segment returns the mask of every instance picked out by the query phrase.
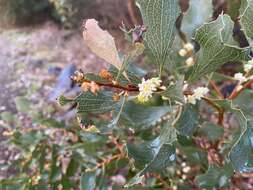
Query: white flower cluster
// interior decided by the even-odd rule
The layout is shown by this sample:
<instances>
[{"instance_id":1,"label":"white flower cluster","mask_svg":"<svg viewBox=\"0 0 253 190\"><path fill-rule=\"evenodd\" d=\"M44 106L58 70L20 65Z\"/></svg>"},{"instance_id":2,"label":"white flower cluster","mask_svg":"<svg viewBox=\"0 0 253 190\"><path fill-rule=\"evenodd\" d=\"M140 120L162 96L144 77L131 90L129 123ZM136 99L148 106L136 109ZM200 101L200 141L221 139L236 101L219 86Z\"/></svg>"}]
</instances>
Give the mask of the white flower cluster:
<instances>
[{"instance_id":1,"label":"white flower cluster","mask_svg":"<svg viewBox=\"0 0 253 190\"><path fill-rule=\"evenodd\" d=\"M247 62L249 63L245 64L244 65L244 72L245 70L246 75L244 75L245 74L238 72L240 73L237 73L234 75L234 79L238 81L239 83L240 84L241 84L248 81L248 80L252 79L252 76L249 77L245 76L248 75L249 73L253 68L253 59Z\"/></svg>"},{"instance_id":2,"label":"white flower cluster","mask_svg":"<svg viewBox=\"0 0 253 190\"><path fill-rule=\"evenodd\" d=\"M191 55L194 49L194 48L193 44L189 43L186 43L181 50L178 51L180 52L178 52L181 57L186 57L187 55ZM195 61L193 57L189 57L185 62L187 67L190 67L194 65Z\"/></svg>"},{"instance_id":3,"label":"white flower cluster","mask_svg":"<svg viewBox=\"0 0 253 190\"><path fill-rule=\"evenodd\" d=\"M143 77L142 82L142 83L138 85L139 89L138 101L143 103L146 102L152 97L153 93L157 91L157 87L158 89L161 85L162 81L158 78L154 78L146 80Z\"/></svg>"},{"instance_id":4,"label":"white flower cluster","mask_svg":"<svg viewBox=\"0 0 253 190\"><path fill-rule=\"evenodd\" d=\"M248 63L244 65L244 70L247 74L248 73L252 70L253 66L253 59L249 61L248 62Z\"/></svg>"},{"instance_id":5,"label":"white flower cluster","mask_svg":"<svg viewBox=\"0 0 253 190\"><path fill-rule=\"evenodd\" d=\"M200 87L196 88L193 92L195 92L191 95L186 96L186 102L194 105L196 104L197 100L201 100L201 98L203 98L209 91L209 89L205 87Z\"/></svg>"},{"instance_id":6,"label":"white flower cluster","mask_svg":"<svg viewBox=\"0 0 253 190\"><path fill-rule=\"evenodd\" d=\"M190 43L186 43L180 51L178 52L181 57L185 57L186 55L194 50L194 46Z\"/></svg>"}]
</instances>

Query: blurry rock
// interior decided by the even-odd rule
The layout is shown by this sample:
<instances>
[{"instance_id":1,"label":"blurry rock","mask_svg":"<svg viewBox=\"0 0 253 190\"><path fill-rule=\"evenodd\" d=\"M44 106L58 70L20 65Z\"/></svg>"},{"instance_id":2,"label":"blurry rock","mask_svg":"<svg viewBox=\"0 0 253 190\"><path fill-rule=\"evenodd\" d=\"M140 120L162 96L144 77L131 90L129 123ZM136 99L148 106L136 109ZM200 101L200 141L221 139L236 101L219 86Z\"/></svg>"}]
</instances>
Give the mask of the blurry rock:
<instances>
[{"instance_id":1,"label":"blurry rock","mask_svg":"<svg viewBox=\"0 0 253 190\"><path fill-rule=\"evenodd\" d=\"M63 69L57 66L53 66L55 67L51 67L48 69L48 73L51 75L55 75L58 76L61 72L62 70Z\"/></svg>"},{"instance_id":2,"label":"blurry rock","mask_svg":"<svg viewBox=\"0 0 253 190\"><path fill-rule=\"evenodd\" d=\"M76 66L73 64L71 64L62 70L58 78L56 85L50 95L49 98L50 101L56 101L59 96L64 93L71 90L74 86L73 82L70 77L73 75L76 70Z\"/></svg>"}]
</instances>

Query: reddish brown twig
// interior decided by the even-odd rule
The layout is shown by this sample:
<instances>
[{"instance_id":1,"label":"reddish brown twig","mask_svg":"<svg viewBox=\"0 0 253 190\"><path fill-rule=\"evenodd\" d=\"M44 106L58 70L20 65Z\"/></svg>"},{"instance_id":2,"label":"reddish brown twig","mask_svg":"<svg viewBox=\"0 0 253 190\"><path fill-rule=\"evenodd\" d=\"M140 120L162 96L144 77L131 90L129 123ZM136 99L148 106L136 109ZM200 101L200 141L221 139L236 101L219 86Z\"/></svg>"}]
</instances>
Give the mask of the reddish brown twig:
<instances>
[{"instance_id":1,"label":"reddish brown twig","mask_svg":"<svg viewBox=\"0 0 253 190\"><path fill-rule=\"evenodd\" d=\"M139 88L133 85L122 86L116 83L116 84L111 83L107 83L95 82L96 84L100 86L114 88L119 89L130 92L138 92L139 90ZM82 84L84 82L88 82L88 83L92 82L92 81L85 79L81 79L83 80L79 83Z\"/></svg>"},{"instance_id":2,"label":"reddish brown twig","mask_svg":"<svg viewBox=\"0 0 253 190\"><path fill-rule=\"evenodd\" d=\"M219 97L219 98L224 99L224 97L219 88L215 83L213 80L209 80L209 82L212 87L215 91Z\"/></svg>"},{"instance_id":3,"label":"reddish brown twig","mask_svg":"<svg viewBox=\"0 0 253 190\"><path fill-rule=\"evenodd\" d=\"M132 23L136 26L141 24L139 20L135 4L135 0L128 0L128 5L127 3L128 10Z\"/></svg>"},{"instance_id":4,"label":"reddish brown twig","mask_svg":"<svg viewBox=\"0 0 253 190\"><path fill-rule=\"evenodd\" d=\"M86 172L90 172L95 171L99 168L103 168L104 167L113 161L116 160L123 158L123 155L121 154L117 154L115 155L110 157L106 159L105 160L104 158L102 162L97 164L94 168L88 169L86 169Z\"/></svg>"},{"instance_id":5,"label":"reddish brown twig","mask_svg":"<svg viewBox=\"0 0 253 190\"><path fill-rule=\"evenodd\" d=\"M202 99L206 101L206 102L217 110L219 115L218 120L218 124L222 125L224 117L224 114L225 110L224 109L220 107L211 100L205 97Z\"/></svg>"},{"instance_id":6,"label":"reddish brown twig","mask_svg":"<svg viewBox=\"0 0 253 190\"><path fill-rule=\"evenodd\" d=\"M250 87L253 82L253 79L251 79L251 80L245 83L242 88L238 89L239 85L237 85L231 94L228 98L230 100L234 99L238 96L239 96L241 92L242 92L246 89Z\"/></svg>"},{"instance_id":7,"label":"reddish brown twig","mask_svg":"<svg viewBox=\"0 0 253 190\"><path fill-rule=\"evenodd\" d=\"M151 176L155 177L158 182L163 186L165 190L172 190L172 189L168 183L161 177L161 175L153 173L150 173Z\"/></svg>"}]
</instances>

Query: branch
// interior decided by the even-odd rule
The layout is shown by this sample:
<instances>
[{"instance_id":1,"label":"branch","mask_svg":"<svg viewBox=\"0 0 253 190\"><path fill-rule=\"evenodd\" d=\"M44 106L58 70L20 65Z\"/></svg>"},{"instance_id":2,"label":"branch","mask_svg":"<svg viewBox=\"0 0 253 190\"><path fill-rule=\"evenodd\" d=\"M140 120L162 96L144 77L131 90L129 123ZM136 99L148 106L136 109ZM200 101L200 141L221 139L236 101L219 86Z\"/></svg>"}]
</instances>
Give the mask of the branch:
<instances>
[{"instance_id":1,"label":"branch","mask_svg":"<svg viewBox=\"0 0 253 190\"><path fill-rule=\"evenodd\" d=\"M224 109L220 107L209 99L205 97L202 99L204 100L210 105L215 108L218 112L219 113L218 124L222 125L224 117L224 114L225 110Z\"/></svg>"},{"instance_id":2,"label":"branch","mask_svg":"<svg viewBox=\"0 0 253 190\"><path fill-rule=\"evenodd\" d=\"M250 87L253 82L253 79L250 80L243 85L243 87L238 90L238 87L241 85L237 85L231 94L228 98L230 100L234 99L239 96L241 92L242 92L246 89Z\"/></svg>"},{"instance_id":3,"label":"branch","mask_svg":"<svg viewBox=\"0 0 253 190\"><path fill-rule=\"evenodd\" d=\"M213 80L209 79L209 82L212 87L221 99L224 99L224 97L219 88L215 83Z\"/></svg>"},{"instance_id":4,"label":"branch","mask_svg":"<svg viewBox=\"0 0 253 190\"><path fill-rule=\"evenodd\" d=\"M139 92L139 88L133 85L122 86L118 84L108 83L95 82L97 85L107 87L119 89L130 92ZM84 79L80 82L81 85L84 81L85 82L91 83L92 81L85 79Z\"/></svg>"}]
</instances>

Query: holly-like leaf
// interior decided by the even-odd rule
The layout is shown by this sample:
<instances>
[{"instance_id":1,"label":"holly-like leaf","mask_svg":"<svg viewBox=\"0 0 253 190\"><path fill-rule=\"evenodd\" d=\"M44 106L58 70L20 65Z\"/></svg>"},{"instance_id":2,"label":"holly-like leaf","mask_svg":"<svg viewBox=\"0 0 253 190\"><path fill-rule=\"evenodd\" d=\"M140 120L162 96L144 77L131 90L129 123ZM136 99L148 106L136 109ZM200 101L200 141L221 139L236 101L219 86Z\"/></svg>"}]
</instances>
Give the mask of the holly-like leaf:
<instances>
[{"instance_id":1,"label":"holly-like leaf","mask_svg":"<svg viewBox=\"0 0 253 190\"><path fill-rule=\"evenodd\" d=\"M179 77L175 84L173 85L168 86L166 90L160 94L164 97L167 98L171 101L176 101L182 103L184 103L183 87L184 83L184 77Z\"/></svg>"},{"instance_id":2,"label":"holly-like leaf","mask_svg":"<svg viewBox=\"0 0 253 190\"><path fill-rule=\"evenodd\" d=\"M174 143L176 140L176 130L171 126L166 126L162 132L161 132L160 136L155 139L152 141L138 145L134 145L128 144L127 147L128 152L130 156L134 158L135 162L141 166L146 166L132 179L131 179L125 187L129 187L134 185L140 183L142 178L145 173L150 172L160 172L170 165L176 160L176 156Z\"/></svg>"},{"instance_id":3,"label":"holly-like leaf","mask_svg":"<svg viewBox=\"0 0 253 190\"><path fill-rule=\"evenodd\" d=\"M212 18L213 8L212 1L210 0L191 0L190 3L189 9L187 11L184 15L181 28L183 32L184 31L190 40L194 33L195 29L200 26L205 22L206 22Z\"/></svg>"},{"instance_id":4,"label":"holly-like leaf","mask_svg":"<svg viewBox=\"0 0 253 190\"><path fill-rule=\"evenodd\" d=\"M243 30L251 43L253 42L253 19L252 21L253 15L253 0L242 0L241 5L240 13L241 17L241 18L240 22Z\"/></svg>"},{"instance_id":5,"label":"holly-like leaf","mask_svg":"<svg viewBox=\"0 0 253 190\"><path fill-rule=\"evenodd\" d=\"M170 107L166 106L149 106L138 104L133 101L130 101L125 104L119 120L123 125L129 128L133 128L136 130L142 130L147 129L152 126L156 124L160 119L171 111Z\"/></svg>"},{"instance_id":6,"label":"holly-like leaf","mask_svg":"<svg viewBox=\"0 0 253 190\"><path fill-rule=\"evenodd\" d=\"M89 91L88 92L84 92L80 95L74 99L69 99L62 96L61 96L59 100L61 105L66 105L64 104L72 103L77 104L77 112L80 113L92 113L99 114L108 112L113 110L117 107L118 103L117 101L114 101L112 97L113 95L111 92L107 91L102 92L102 91L97 92L97 94L94 94Z\"/></svg>"},{"instance_id":7,"label":"holly-like leaf","mask_svg":"<svg viewBox=\"0 0 253 190\"><path fill-rule=\"evenodd\" d=\"M150 51L154 58L156 63L160 65L160 72L162 71L164 63L165 63L169 53L171 47L174 40L176 28L175 25L176 20L180 13L179 5L178 4L178 0L137 0L137 4L140 8L145 26L147 27L147 31L144 38L146 47Z\"/></svg>"},{"instance_id":8,"label":"holly-like leaf","mask_svg":"<svg viewBox=\"0 0 253 190\"><path fill-rule=\"evenodd\" d=\"M180 134L186 136L191 136L195 131L195 130L198 126L199 117L198 110L196 106L190 104L186 104L183 109L182 113L177 123L176 122L176 127Z\"/></svg>"},{"instance_id":9,"label":"holly-like leaf","mask_svg":"<svg viewBox=\"0 0 253 190\"><path fill-rule=\"evenodd\" d=\"M218 188L219 189L223 187L229 182L230 178L233 174L233 170L231 165L229 164L227 164L222 167L219 167L215 165L210 165L206 173L201 175L197 176L196 180L198 184L201 189L213 190Z\"/></svg>"},{"instance_id":10,"label":"holly-like leaf","mask_svg":"<svg viewBox=\"0 0 253 190\"><path fill-rule=\"evenodd\" d=\"M238 96L234 102L226 100L215 101L217 103L227 110L235 114L236 117L240 126L240 135L238 135L237 139L235 139L234 143L229 153L229 158L235 170L241 172L253 172L253 141L252 143L253 135L253 119L252 115L253 107L249 100L251 99L246 99L246 97L252 97L253 95L251 91L245 91L239 96Z\"/></svg>"},{"instance_id":11,"label":"holly-like leaf","mask_svg":"<svg viewBox=\"0 0 253 190\"><path fill-rule=\"evenodd\" d=\"M193 67L189 74L190 74L188 79L190 82L194 82L204 75L211 73L217 70L221 66L225 63L229 61L241 61L249 59L249 48L240 48L235 45L237 43L233 39L232 33L234 25L233 21L232 21L228 15L220 15L215 21L205 24L196 31L195 39L199 44L201 48L197 55L198 56L196 64Z\"/></svg>"},{"instance_id":12,"label":"holly-like leaf","mask_svg":"<svg viewBox=\"0 0 253 190\"><path fill-rule=\"evenodd\" d=\"M240 108L240 112L237 115L238 120L241 128L241 133L239 137L230 152L229 158L230 158L234 167L237 171L244 172L253 172L253 140L252 142L253 136L253 105L250 100L252 100L253 96L252 92L248 90L245 90L241 95L237 97L234 103L236 105Z\"/></svg>"}]
</instances>

